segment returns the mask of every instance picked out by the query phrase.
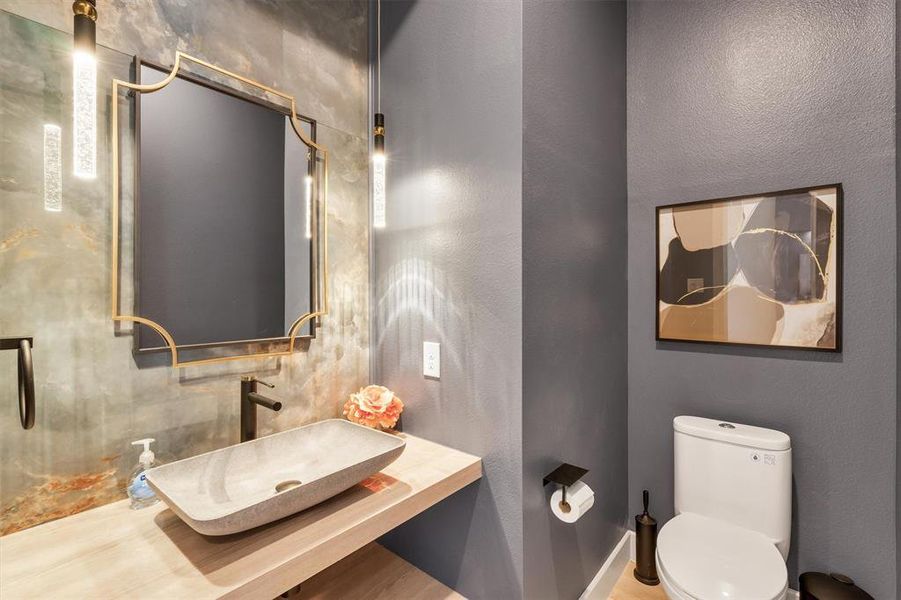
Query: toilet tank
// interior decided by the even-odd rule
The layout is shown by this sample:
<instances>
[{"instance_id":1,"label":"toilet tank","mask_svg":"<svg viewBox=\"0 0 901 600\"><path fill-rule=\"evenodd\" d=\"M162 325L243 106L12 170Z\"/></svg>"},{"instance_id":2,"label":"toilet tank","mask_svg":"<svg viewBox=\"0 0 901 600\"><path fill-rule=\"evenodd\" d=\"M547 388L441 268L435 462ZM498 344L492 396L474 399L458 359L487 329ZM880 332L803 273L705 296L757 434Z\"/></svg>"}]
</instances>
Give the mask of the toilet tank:
<instances>
[{"instance_id":1,"label":"toilet tank","mask_svg":"<svg viewBox=\"0 0 901 600\"><path fill-rule=\"evenodd\" d=\"M790 544L791 512L791 443L787 434L774 430L689 416L679 416L674 419L674 493L676 514L687 512L718 519L760 532L773 541L783 556L787 557Z\"/></svg>"}]
</instances>

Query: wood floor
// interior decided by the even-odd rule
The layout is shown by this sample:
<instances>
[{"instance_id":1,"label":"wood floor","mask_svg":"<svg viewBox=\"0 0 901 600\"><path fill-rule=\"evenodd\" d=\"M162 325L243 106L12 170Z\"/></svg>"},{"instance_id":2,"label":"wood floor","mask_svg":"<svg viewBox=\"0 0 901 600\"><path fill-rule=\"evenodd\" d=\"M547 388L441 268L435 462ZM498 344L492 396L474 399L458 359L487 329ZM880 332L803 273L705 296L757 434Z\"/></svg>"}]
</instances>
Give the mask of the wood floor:
<instances>
[{"instance_id":1,"label":"wood floor","mask_svg":"<svg viewBox=\"0 0 901 600\"><path fill-rule=\"evenodd\" d=\"M667 600L665 593L660 585L654 586L647 586L637 581L632 574L635 567L635 563L630 561L625 568L608 600Z\"/></svg>"}]
</instances>

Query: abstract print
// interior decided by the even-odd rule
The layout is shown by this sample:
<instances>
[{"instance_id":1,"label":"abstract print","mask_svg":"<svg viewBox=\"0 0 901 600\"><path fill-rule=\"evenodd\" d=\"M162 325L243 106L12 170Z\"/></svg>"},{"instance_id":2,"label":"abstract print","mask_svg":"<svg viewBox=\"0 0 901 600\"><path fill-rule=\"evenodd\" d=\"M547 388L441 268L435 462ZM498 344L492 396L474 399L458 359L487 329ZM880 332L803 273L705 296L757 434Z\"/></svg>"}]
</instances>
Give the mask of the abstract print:
<instances>
[{"instance_id":1,"label":"abstract print","mask_svg":"<svg viewBox=\"0 0 901 600\"><path fill-rule=\"evenodd\" d=\"M840 209L842 189L837 185L667 206L657 208L657 339L795 347L840 351Z\"/></svg>"}]
</instances>

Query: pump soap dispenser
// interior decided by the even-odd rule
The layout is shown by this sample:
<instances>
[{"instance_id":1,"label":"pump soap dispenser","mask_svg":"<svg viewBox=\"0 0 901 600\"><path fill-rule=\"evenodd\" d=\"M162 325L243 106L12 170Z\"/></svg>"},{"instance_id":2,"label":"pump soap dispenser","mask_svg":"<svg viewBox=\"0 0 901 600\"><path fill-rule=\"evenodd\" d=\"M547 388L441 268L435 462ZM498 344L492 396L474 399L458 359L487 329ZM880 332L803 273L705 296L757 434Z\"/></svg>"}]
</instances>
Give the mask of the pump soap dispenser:
<instances>
[{"instance_id":1,"label":"pump soap dispenser","mask_svg":"<svg viewBox=\"0 0 901 600\"><path fill-rule=\"evenodd\" d=\"M126 491L131 501L130 505L132 509L138 509L147 507L152 505L159 501L159 500L152 488L148 485L144 472L154 466L155 458L154 454L150 449L150 444L156 440L152 438L146 438L132 442L132 445L143 445L143 450L140 455L138 463L128 479L128 483Z\"/></svg>"}]
</instances>

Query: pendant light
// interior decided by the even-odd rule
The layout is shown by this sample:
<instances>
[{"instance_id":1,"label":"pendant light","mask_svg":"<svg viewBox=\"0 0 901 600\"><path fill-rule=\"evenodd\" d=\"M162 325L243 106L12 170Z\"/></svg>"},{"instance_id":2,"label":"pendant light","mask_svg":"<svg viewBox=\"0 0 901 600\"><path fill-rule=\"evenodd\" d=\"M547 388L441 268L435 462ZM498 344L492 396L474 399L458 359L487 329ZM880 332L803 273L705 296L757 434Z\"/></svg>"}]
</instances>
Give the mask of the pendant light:
<instances>
[{"instance_id":1,"label":"pendant light","mask_svg":"<svg viewBox=\"0 0 901 600\"><path fill-rule=\"evenodd\" d=\"M74 16L73 81L73 168L75 176L91 180L96 177L97 107L96 25L97 15L96 0L75 0L72 5Z\"/></svg>"},{"instance_id":2,"label":"pendant light","mask_svg":"<svg viewBox=\"0 0 901 600\"><path fill-rule=\"evenodd\" d=\"M51 212L60 212L62 208L62 188L61 159L62 132L60 126L53 124L44 124L43 129L43 180L44 210Z\"/></svg>"},{"instance_id":3,"label":"pendant light","mask_svg":"<svg viewBox=\"0 0 901 600\"><path fill-rule=\"evenodd\" d=\"M380 100L381 96L381 0L377 0L377 94L376 111L374 118L372 167L373 181L373 228L382 228L386 227L386 166L385 143L385 123L384 116L381 112Z\"/></svg>"},{"instance_id":4,"label":"pendant light","mask_svg":"<svg viewBox=\"0 0 901 600\"><path fill-rule=\"evenodd\" d=\"M312 239L312 197L313 177L309 174L304 177L305 218L305 239Z\"/></svg>"}]
</instances>

